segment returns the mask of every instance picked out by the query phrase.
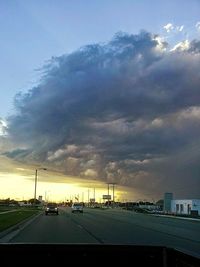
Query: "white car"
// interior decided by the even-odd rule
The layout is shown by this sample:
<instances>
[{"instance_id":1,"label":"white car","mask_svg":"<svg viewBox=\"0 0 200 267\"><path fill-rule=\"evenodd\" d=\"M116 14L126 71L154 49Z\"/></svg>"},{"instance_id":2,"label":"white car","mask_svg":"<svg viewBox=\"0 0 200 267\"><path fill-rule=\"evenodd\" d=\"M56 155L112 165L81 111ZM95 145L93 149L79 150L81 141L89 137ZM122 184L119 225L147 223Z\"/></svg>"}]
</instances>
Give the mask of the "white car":
<instances>
[{"instance_id":1,"label":"white car","mask_svg":"<svg viewBox=\"0 0 200 267\"><path fill-rule=\"evenodd\" d=\"M83 213L83 204L81 203L73 203L71 207L71 209L72 213L77 212Z\"/></svg>"}]
</instances>

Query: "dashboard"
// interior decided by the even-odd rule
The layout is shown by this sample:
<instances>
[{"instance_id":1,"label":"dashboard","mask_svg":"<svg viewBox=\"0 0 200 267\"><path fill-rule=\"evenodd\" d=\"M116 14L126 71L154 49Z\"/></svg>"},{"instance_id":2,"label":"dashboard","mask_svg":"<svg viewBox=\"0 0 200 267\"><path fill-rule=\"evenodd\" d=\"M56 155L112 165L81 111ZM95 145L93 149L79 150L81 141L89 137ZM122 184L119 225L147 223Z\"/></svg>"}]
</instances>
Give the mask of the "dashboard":
<instances>
[{"instance_id":1,"label":"dashboard","mask_svg":"<svg viewBox=\"0 0 200 267\"><path fill-rule=\"evenodd\" d=\"M189 255L171 248L155 246L145 246L123 245L74 244L18 244L20 243L12 244L5 244L0 244L0 257L2 266L9 266L10 264L25 265L31 265L36 264L40 266L40 264L51 265L60 263L64 266L75 265L78 263L89 266L107 266L108 263L112 264L111 266L117 265L126 266L153 266L166 267L170 266L183 267L200 267L200 259L196 257Z\"/></svg>"}]
</instances>

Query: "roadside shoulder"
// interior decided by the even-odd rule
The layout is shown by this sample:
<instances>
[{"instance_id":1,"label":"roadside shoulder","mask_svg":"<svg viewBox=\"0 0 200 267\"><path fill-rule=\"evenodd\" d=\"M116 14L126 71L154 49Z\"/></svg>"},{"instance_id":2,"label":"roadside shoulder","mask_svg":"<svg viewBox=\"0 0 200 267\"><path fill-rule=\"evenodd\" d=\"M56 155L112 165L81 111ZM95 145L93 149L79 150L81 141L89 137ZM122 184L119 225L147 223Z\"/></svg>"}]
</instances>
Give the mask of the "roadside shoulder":
<instances>
[{"instance_id":1,"label":"roadside shoulder","mask_svg":"<svg viewBox=\"0 0 200 267\"><path fill-rule=\"evenodd\" d=\"M38 213L33 215L18 223L1 232L0 233L0 243L6 243L8 242L22 230L30 224L36 219L44 213L41 211Z\"/></svg>"}]
</instances>

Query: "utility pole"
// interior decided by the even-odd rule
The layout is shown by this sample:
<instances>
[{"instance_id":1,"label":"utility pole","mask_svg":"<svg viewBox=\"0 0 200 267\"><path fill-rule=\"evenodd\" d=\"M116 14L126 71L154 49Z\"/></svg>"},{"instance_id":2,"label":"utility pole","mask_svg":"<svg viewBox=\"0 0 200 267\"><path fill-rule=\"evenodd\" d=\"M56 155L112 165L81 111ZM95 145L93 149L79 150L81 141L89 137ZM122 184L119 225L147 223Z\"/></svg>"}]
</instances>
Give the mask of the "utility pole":
<instances>
[{"instance_id":1,"label":"utility pole","mask_svg":"<svg viewBox=\"0 0 200 267\"><path fill-rule=\"evenodd\" d=\"M115 197L114 193L115 191L115 187L116 183L111 183L113 187L113 202L115 202Z\"/></svg>"},{"instance_id":2,"label":"utility pole","mask_svg":"<svg viewBox=\"0 0 200 267\"><path fill-rule=\"evenodd\" d=\"M95 187L94 189L94 202L95 200Z\"/></svg>"},{"instance_id":3,"label":"utility pole","mask_svg":"<svg viewBox=\"0 0 200 267\"><path fill-rule=\"evenodd\" d=\"M115 201L115 197L114 193L115 191L115 187L116 183L108 183L108 196L109 194L109 185L112 185L113 189L113 194L112 198L113 200L113 204Z\"/></svg>"},{"instance_id":4,"label":"utility pole","mask_svg":"<svg viewBox=\"0 0 200 267\"><path fill-rule=\"evenodd\" d=\"M108 197L109 195L109 182L108 184Z\"/></svg>"},{"instance_id":5,"label":"utility pole","mask_svg":"<svg viewBox=\"0 0 200 267\"><path fill-rule=\"evenodd\" d=\"M89 205L89 200L90 190L88 188L88 207Z\"/></svg>"}]
</instances>

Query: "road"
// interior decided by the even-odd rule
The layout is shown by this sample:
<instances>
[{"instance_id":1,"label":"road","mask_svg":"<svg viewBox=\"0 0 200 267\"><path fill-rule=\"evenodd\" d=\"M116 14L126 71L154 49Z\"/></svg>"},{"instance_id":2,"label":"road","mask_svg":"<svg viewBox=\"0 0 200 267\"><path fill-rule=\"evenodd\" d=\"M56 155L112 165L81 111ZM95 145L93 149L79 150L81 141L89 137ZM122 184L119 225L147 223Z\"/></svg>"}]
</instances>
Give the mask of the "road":
<instances>
[{"instance_id":1,"label":"road","mask_svg":"<svg viewBox=\"0 0 200 267\"><path fill-rule=\"evenodd\" d=\"M200 256L200 222L196 221L180 220L180 219L149 215L150 214L141 214L130 211L111 209L106 210L92 209L85 208L84 213L72 214L70 208L62 208L59 215L50 215L46 216L43 214L36 219L15 236L10 242L15 243L21 242L26 243L68 243L119 244L155 245L167 246L177 248L189 253Z\"/></svg>"}]
</instances>

